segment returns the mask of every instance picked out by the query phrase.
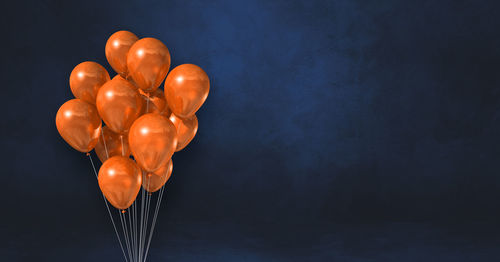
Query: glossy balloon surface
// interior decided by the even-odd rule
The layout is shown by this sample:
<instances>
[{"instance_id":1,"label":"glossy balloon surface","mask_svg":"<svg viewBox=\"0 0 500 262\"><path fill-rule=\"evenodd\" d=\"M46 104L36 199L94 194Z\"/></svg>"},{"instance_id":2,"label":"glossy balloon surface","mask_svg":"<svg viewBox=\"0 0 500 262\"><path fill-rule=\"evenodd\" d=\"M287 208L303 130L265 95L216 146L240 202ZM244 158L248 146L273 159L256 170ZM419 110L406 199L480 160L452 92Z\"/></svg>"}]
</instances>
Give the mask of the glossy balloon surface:
<instances>
[{"instance_id":1,"label":"glossy balloon surface","mask_svg":"<svg viewBox=\"0 0 500 262\"><path fill-rule=\"evenodd\" d=\"M101 130L101 134L95 147L95 151L99 159L103 162L109 158L115 156L123 156L127 157L130 156L130 150L128 144L128 137L126 133L122 138L121 135L114 132L105 125Z\"/></svg>"},{"instance_id":2,"label":"glossy balloon surface","mask_svg":"<svg viewBox=\"0 0 500 262\"><path fill-rule=\"evenodd\" d=\"M97 143L101 130L101 125L102 123L95 106L80 99L73 99L64 103L59 109L56 115L56 126L59 133L67 143L75 149L81 152L88 152L92 150Z\"/></svg>"},{"instance_id":3,"label":"glossy balloon surface","mask_svg":"<svg viewBox=\"0 0 500 262\"><path fill-rule=\"evenodd\" d=\"M142 182L143 188L147 190L149 192L155 192L159 190L162 186L164 186L170 177L172 173L173 167L172 160L171 160L167 162L167 164L163 166L156 171L151 173L149 173L143 177L143 181Z\"/></svg>"},{"instance_id":4,"label":"glossy balloon surface","mask_svg":"<svg viewBox=\"0 0 500 262\"><path fill-rule=\"evenodd\" d=\"M171 122L175 125L177 133L178 145L177 143L176 151L179 151L186 147L192 140L195 136L197 132L198 128L198 122L196 114L189 118L181 118L172 113L169 118Z\"/></svg>"},{"instance_id":5,"label":"glossy balloon surface","mask_svg":"<svg viewBox=\"0 0 500 262\"><path fill-rule=\"evenodd\" d=\"M116 209L127 209L136 199L142 183L142 172L135 162L129 158L120 156L114 156L105 161L99 170L98 179L99 186L106 198Z\"/></svg>"},{"instance_id":6,"label":"glossy balloon surface","mask_svg":"<svg viewBox=\"0 0 500 262\"><path fill-rule=\"evenodd\" d=\"M167 118L162 115L155 113L149 113L138 118L133 124L129 132L129 144L132 154L139 165L145 170L149 172L155 171L167 163L175 151L177 144L176 129L173 123Z\"/></svg>"},{"instance_id":7,"label":"glossy balloon surface","mask_svg":"<svg viewBox=\"0 0 500 262\"><path fill-rule=\"evenodd\" d=\"M143 98L143 114L150 113L164 113L165 109L169 111L164 94L164 92L160 89L158 89L148 94L144 94L140 96Z\"/></svg>"},{"instance_id":8,"label":"glossy balloon surface","mask_svg":"<svg viewBox=\"0 0 500 262\"><path fill-rule=\"evenodd\" d=\"M157 89L165 78L170 67L170 54L168 49L160 40L153 38L143 38L134 43L130 49L127 56L127 65L129 72L129 74L137 85L140 88L146 92L151 92Z\"/></svg>"},{"instance_id":9,"label":"glossy balloon surface","mask_svg":"<svg viewBox=\"0 0 500 262\"><path fill-rule=\"evenodd\" d=\"M129 50L134 43L140 39L137 36L131 32L127 31L119 31L110 36L110 37L107 41L105 47L105 54L108 62L115 71L122 76L126 78L128 74L127 63L127 55Z\"/></svg>"},{"instance_id":10,"label":"glossy balloon surface","mask_svg":"<svg viewBox=\"0 0 500 262\"><path fill-rule=\"evenodd\" d=\"M140 95L132 83L120 77L116 77L101 87L97 97L97 108L102 119L111 130L116 133L122 134L127 132L134 121L140 115L142 108L142 103Z\"/></svg>"},{"instance_id":11,"label":"glossy balloon surface","mask_svg":"<svg viewBox=\"0 0 500 262\"><path fill-rule=\"evenodd\" d=\"M99 90L101 86L110 80L110 76L104 67L97 63L89 61L78 64L72 71L70 75L70 87L72 92L75 97L82 100L95 105L96 103L96 97Z\"/></svg>"},{"instance_id":12,"label":"glossy balloon surface","mask_svg":"<svg viewBox=\"0 0 500 262\"><path fill-rule=\"evenodd\" d=\"M209 79L206 73L198 66L191 64L183 64L173 69L168 75L165 81L165 86L164 90L167 102L172 112L178 116L185 118L192 117L205 101L208 95L210 87Z\"/></svg>"}]
</instances>

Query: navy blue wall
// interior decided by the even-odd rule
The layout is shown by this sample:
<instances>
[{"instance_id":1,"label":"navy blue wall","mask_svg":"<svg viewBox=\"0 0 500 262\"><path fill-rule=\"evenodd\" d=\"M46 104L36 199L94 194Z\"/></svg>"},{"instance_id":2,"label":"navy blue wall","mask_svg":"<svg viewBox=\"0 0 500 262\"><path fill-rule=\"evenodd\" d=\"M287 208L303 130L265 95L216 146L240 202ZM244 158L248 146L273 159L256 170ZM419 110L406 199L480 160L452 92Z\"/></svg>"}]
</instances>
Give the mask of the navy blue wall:
<instances>
[{"instance_id":1,"label":"navy blue wall","mask_svg":"<svg viewBox=\"0 0 500 262\"><path fill-rule=\"evenodd\" d=\"M200 126L196 138L186 149L173 157L174 173L168 184L151 255L152 261L446 261L490 261L500 259L500 236L498 200L500 196L500 44L498 4L473 1L337 1L39 1L2 3L1 31L2 121L1 137L3 210L2 214L0 255L10 261L120 261L120 253L87 158L69 147L58 135L54 121L57 108L72 96L67 82L72 68L82 61L91 60L102 64L114 75L104 57L104 46L108 37L117 30L129 30L141 37L155 37L167 44L172 56L172 64L193 63L205 69L211 80L211 90L207 101L198 114Z\"/></svg>"}]
</instances>

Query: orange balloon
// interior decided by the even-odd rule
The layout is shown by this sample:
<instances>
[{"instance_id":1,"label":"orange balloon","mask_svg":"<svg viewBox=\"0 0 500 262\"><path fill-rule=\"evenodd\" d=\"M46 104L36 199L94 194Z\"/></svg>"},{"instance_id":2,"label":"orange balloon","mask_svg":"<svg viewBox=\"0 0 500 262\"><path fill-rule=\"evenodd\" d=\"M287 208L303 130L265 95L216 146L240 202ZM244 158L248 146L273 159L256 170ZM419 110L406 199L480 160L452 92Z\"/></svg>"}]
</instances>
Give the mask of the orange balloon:
<instances>
[{"instance_id":1,"label":"orange balloon","mask_svg":"<svg viewBox=\"0 0 500 262\"><path fill-rule=\"evenodd\" d=\"M159 113L162 115L168 118L169 118L172 113L172 112L169 107L167 103L162 113Z\"/></svg>"},{"instance_id":2,"label":"orange balloon","mask_svg":"<svg viewBox=\"0 0 500 262\"><path fill-rule=\"evenodd\" d=\"M167 182L170 177L172 173L173 167L172 160L169 160L166 165L163 166L156 171L154 172L149 173L144 177L143 178L142 185L145 190L152 193L157 191Z\"/></svg>"},{"instance_id":3,"label":"orange balloon","mask_svg":"<svg viewBox=\"0 0 500 262\"><path fill-rule=\"evenodd\" d=\"M191 116L193 117L183 119L179 117L172 113L169 118L171 122L175 125L177 131L177 135L178 143L176 148L176 152L181 150L187 146L195 136L197 132L198 128L198 121L196 115Z\"/></svg>"},{"instance_id":4,"label":"orange balloon","mask_svg":"<svg viewBox=\"0 0 500 262\"><path fill-rule=\"evenodd\" d=\"M175 127L170 120L162 115L155 113L148 113L138 118L133 124L129 132L129 144L132 154L139 165L145 170L149 172L155 171L167 163L175 151L177 144L177 136Z\"/></svg>"},{"instance_id":5,"label":"orange balloon","mask_svg":"<svg viewBox=\"0 0 500 262\"><path fill-rule=\"evenodd\" d=\"M73 70L70 75L70 87L72 92L75 97L82 100L95 105L96 103L96 96L101 86L105 83L110 80L110 76L104 67L97 63L89 61L78 64Z\"/></svg>"},{"instance_id":6,"label":"orange balloon","mask_svg":"<svg viewBox=\"0 0 500 262\"><path fill-rule=\"evenodd\" d=\"M168 111L168 106L166 106L166 100L163 92L160 88L148 94L144 93L146 94L141 95L143 99L143 114L150 113L162 113L167 109Z\"/></svg>"},{"instance_id":7,"label":"orange balloon","mask_svg":"<svg viewBox=\"0 0 500 262\"><path fill-rule=\"evenodd\" d=\"M56 126L59 133L66 142L75 149L84 153L91 151L97 143L101 130L101 125L102 123L95 106L80 99L73 99L64 103L59 109L56 115Z\"/></svg>"},{"instance_id":8,"label":"orange balloon","mask_svg":"<svg viewBox=\"0 0 500 262\"><path fill-rule=\"evenodd\" d=\"M141 170L134 161L127 157L118 156L114 156L105 161L100 168L98 176L98 183L101 190L109 202L118 209L124 210L131 206L139 193L142 182L142 172Z\"/></svg>"},{"instance_id":9,"label":"orange balloon","mask_svg":"<svg viewBox=\"0 0 500 262\"><path fill-rule=\"evenodd\" d=\"M207 98L209 92L210 84L207 74L198 66L191 64L183 64L173 69L168 75L165 81L165 94L168 105L174 114L183 118L188 118L195 114Z\"/></svg>"},{"instance_id":10,"label":"orange balloon","mask_svg":"<svg viewBox=\"0 0 500 262\"><path fill-rule=\"evenodd\" d=\"M111 66L117 73L126 78L128 74L127 65L127 54L129 50L134 43L140 39L137 36L131 32L127 31L118 31L110 36L106 43L105 50L105 54L108 61Z\"/></svg>"},{"instance_id":11,"label":"orange balloon","mask_svg":"<svg viewBox=\"0 0 500 262\"><path fill-rule=\"evenodd\" d=\"M129 78L127 79L118 74L114 76L111 80L115 80L115 79L127 81L133 85L134 89L139 90L137 91L141 94L142 90L140 90L136 84L133 80L134 79Z\"/></svg>"},{"instance_id":12,"label":"orange balloon","mask_svg":"<svg viewBox=\"0 0 500 262\"><path fill-rule=\"evenodd\" d=\"M99 113L105 123L113 132L121 134L127 132L134 121L140 114L142 109L141 97L139 93L130 82L120 77L115 77L100 88L96 101Z\"/></svg>"},{"instance_id":13,"label":"orange balloon","mask_svg":"<svg viewBox=\"0 0 500 262\"><path fill-rule=\"evenodd\" d=\"M130 49L127 56L127 65L129 72L129 74L137 85L140 88L146 92L151 92L156 90L164 79L168 72L170 65L170 54L168 49L161 41L154 38L143 38L134 43Z\"/></svg>"},{"instance_id":14,"label":"orange balloon","mask_svg":"<svg viewBox=\"0 0 500 262\"><path fill-rule=\"evenodd\" d=\"M102 132L99 137L98 141L95 147L95 151L101 162L105 161L109 158L115 156L121 156L130 157L130 152L127 136L120 137L120 134L114 133L108 126L104 126L101 131Z\"/></svg>"}]
</instances>

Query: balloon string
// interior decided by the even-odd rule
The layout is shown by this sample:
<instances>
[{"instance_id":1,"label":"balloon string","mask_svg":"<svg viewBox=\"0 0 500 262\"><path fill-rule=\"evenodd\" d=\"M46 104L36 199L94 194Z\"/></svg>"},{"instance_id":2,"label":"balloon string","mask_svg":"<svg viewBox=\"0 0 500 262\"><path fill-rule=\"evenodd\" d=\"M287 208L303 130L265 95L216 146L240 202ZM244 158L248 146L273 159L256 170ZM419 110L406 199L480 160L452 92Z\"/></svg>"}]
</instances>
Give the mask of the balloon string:
<instances>
[{"instance_id":1,"label":"balloon string","mask_svg":"<svg viewBox=\"0 0 500 262\"><path fill-rule=\"evenodd\" d=\"M129 244L128 234L126 230L126 224L125 220L123 216L123 211L122 213L119 209L119 214L121 222L123 233L126 244L129 257L131 262L133 261L131 253L130 242Z\"/></svg>"},{"instance_id":2,"label":"balloon string","mask_svg":"<svg viewBox=\"0 0 500 262\"><path fill-rule=\"evenodd\" d=\"M151 198L152 198L152 194L150 191L147 195L147 206L146 220L146 224L145 228L146 232L147 232L149 218ZM150 189L151 183L150 184L151 179L151 175L149 175L148 178L147 189ZM144 251L145 241L146 243L146 238L144 238L142 245L142 252ZM147 233L145 234L147 235Z\"/></svg>"},{"instance_id":3,"label":"balloon string","mask_svg":"<svg viewBox=\"0 0 500 262\"><path fill-rule=\"evenodd\" d=\"M143 253L143 243L146 236L145 224L147 224L147 194L146 189L142 188L143 189L142 193L143 193L142 197L144 206L143 212L144 216L142 221L141 219L141 232L142 230L141 238L139 244L139 252L141 255L139 259L139 261L142 261ZM143 175L143 180L144 180L146 176Z\"/></svg>"},{"instance_id":4,"label":"balloon string","mask_svg":"<svg viewBox=\"0 0 500 262\"><path fill-rule=\"evenodd\" d=\"M131 206L128 210L129 224L129 230L130 234L131 242L132 251L133 261L136 261L135 256L135 244L133 230L132 215L132 211L133 213Z\"/></svg>"},{"instance_id":5,"label":"balloon string","mask_svg":"<svg viewBox=\"0 0 500 262\"><path fill-rule=\"evenodd\" d=\"M134 232L134 236L135 242L136 244L134 248L136 251L136 259L138 260L139 255L138 252L138 242L137 225L137 203L136 205L137 200L135 200L133 206L133 218Z\"/></svg>"},{"instance_id":6,"label":"balloon string","mask_svg":"<svg viewBox=\"0 0 500 262\"><path fill-rule=\"evenodd\" d=\"M147 104L146 113L149 113L149 94L147 94Z\"/></svg>"},{"instance_id":7,"label":"balloon string","mask_svg":"<svg viewBox=\"0 0 500 262\"><path fill-rule=\"evenodd\" d=\"M132 257L132 261L136 261L135 258L134 242L132 226L131 211L129 207L127 214L128 212L129 229L128 227L130 234L131 243L132 251L131 249Z\"/></svg>"},{"instance_id":8,"label":"balloon string","mask_svg":"<svg viewBox=\"0 0 500 262\"><path fill-rule=\"evenodd\" d=\"M150 178L147 174L146 176L148 181L145 191L145 203L144 218L144 222L142 226L143 230L143 237L142 241L140 245L141 246L140 251L141 254L143 254L144 248L145 239L147 238L147 229L149 217L149 209L150 197L150 193L146 191L149 189L150 183ZM141 259L142 261L142 256Z\"/></svg>"},{"instance_id":9,"label":"balloon string","mask_svg":"<svg viewBox=\"0 0 500 262\"><path fill-rule=\"evenodd\" d=\"M152 193L148 192L150 185L150 177L151 176L147 175L147 179L145 195L146 199L145 206L145 217L144 232L144 236L143 241L141 244L141 253L144 253L144 244L147 237L147 231L149 219L149 215L150 199L151 194Z\"/></svg>"},{"instance_id":10,"label":"balloon string","mask_svg":"<svg viewBox=\"0 0 500 262\"><path fill-rule=\"evenodd\" d=\"M101 128L101 135L105 149L106 155L106 159L110 158L109 157L109 155L105 139L103 132L103 128Z\"/></svg>"},{"instance_id":11,"label":"balloon string","mask_svg":"<svg viewBox=\"0 0 500 262\"><path fill-rule=\"evenodd\" d=\"M141 212L140 225L139 240L140 246L139 248L141 249L142 245L143 232L143 228L144 212L144 201L145 191L143 187L141 185ZM138 252L140 253L140 260L142 257L142 252ZM143 178L144 180L144 172L142 171L141 170ZM139 250L141 251L143 250Z\"/></svg>"},{"instance_id":12,"label":"balloon string","mask_svg":"<svg viewBox=\"0 0 500 262\"><path fill-rule=\"evenodd\" d=\"M127 261L128 262L122 243L122 242L117 229L112 215L107 201L104 195L105 194L102 194L105 205L111 220L113 227L121 248L121 249L126 262ZM92 165L93 170L97 180L98 177L97 172L91 156L92 155L88 154L89 159Z\"/></svg>"},{"instance_id":13,"label":"balloon string","mask_svg":"<svg viewBox=\"0 0 500 262\"><path fill-rule=\"evenodd\" d=\"M155 211L152 223L152 225L148 242L147 249L146 249L144 261L146 261L147 256L149 249L152 237L155 227L157 219L158 213L162 198L165 187L165 185L163 185L159 193L156 204ZM167 170L164 175L165 176L167 176L168 172Z\"/></svg>"},{"instance_id":14,"label":"balloon string","mask_svg":"<svg viewBox=\"0 0 500 262\"><path fill-rule=\"evenodd\" d=\"M165 186L163 186L160 190L158 198L156 205L156 207L153 219L148 242L145 254L144 261L146 261L147 257L151 242L152 237L156 224L159 208L161 204L163 194Z\"/></svg>"},{"instance_id":15,"label":"balloon string","mask_svg":"<svg viewBox=\"0 0 500 262\"><path fill-rule=\"evenodd\" d=\"M124 147L123 139L123 135L120 135L121 144L122 150L122 156L125 156Z\"/></svg>"}]
</instances>

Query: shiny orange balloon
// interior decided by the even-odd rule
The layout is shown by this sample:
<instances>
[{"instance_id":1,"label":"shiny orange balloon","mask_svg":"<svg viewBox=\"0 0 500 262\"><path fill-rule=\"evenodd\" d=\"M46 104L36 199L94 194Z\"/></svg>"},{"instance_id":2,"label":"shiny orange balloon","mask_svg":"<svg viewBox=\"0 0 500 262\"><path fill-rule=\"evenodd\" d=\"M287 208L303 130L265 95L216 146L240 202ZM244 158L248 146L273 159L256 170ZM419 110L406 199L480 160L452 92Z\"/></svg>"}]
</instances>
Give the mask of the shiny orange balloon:
<instances>
[{"instance_id":1,"label":"shiny orange balloon","mask_svg":"<svg viewBox=\"0 0 500 262\"><path fill-rule=\"evenodd\" d=\"M111 66L117 73L126 78L128 76L127 61L127 55L129 50L134 43L140 39L137 36L131 32L127 31L118 31L110 36L106 43L105 50L105 54L108 61Z\"/></svg>"},{"instance_id":2,"label":"shiny orange balloon","mask_svg":"<svg viewBox=\"0 0 500 262\"><path fill-rule=\"evenodd\" d=\"M168 118L169 118L172 113L168 105L167 103L163 111L164 112L159 113L162 115Z\"/></svg>"},{"instance_id":3,"label":"shiny orange balloon","mask_svg":"<svg viewBox=\"0 0 500 262\"><path fill-rule=\"evenodd\" d=\"M181 150L187 146L195 136L197 132L198 128L198 121L196 115L191 116L193 117L183 119L179 117L172 113L169 118L171 122L175 125L177 131L177 135L178 143L176 148L176 152Z\"/></svg>"},{"instance_id":4,"label":"shiny orange balloon","mask_svg":"<svg viewBox=\"0 0 500 262\"><path fill-rule=\"evenodd\" d=\"M169 110L167 105L166 107L166 100L163 92L160 88L148 94L146 93L142 95L141 95L143 99L143 114L150 113L162 113L166 110L165 109Z\"/></svg>"},{"instance_id":5,"label":"shiny orange balloon","mask_svg":"<svg viewBox=\"0 0 500 262\"><path fill-rule=\"evenodd\" d=\"M172 173L173 167L172 160L170 160L167 164L158 169L157 171L150 173L143 177L142 185L145 190L152 193L157 191L163 186L164 186L170 177Z\"/></svg>"},{"instance_id":6,"label":"shiny orange balloon","mask_svg":"<svg viewBox=\"0 0 500 262\"><path fill-rule=\"evenodd\" d=\"M128 81L120 77L115 77L100 88L96 101L99 113L105 123L113 132L122 134L128 131L131 125L140 114L142 109L142 101L139 93L133 85Z\"/></svg>"},{"instance_id":7,"label":"shiny orange balloon","mask_svg":"<svg viewBox=\"0 0 500 262\"><path fill-rule=\"evenodd\" d=\"M64 103L59 109L56 115L56 126L59 133L66 142L75 149L84 153L91 151L97 143L101 130L101 125L102 123L95 106L80 99L73 99Z\"/></svg>"},{"instance_id":8,"label":"shiny orange balloon","mask_svg":"<svg viewBox=\"0 0 500 262\"><path fill-rule=\"evenodd\" d=\"M98 175L98 183L101 190L106 198L112 205L118 209L124 210L131 206L139 193L142 182L142 172L141 170L134 161L127 157L118 156L114 156L105 161L100 168Z\"/></svg>"},{"instance_id":9,"label":"shiny orange balloon","mask_svg":"<svg viewBox=\"0 0 500 262\"><path fill-rule=\"evenodd\" d=\"M122 138L120 134L115 133L105 125L101 130L102 133L100 135L97 143L95 147L95 151L101 162L105 161L109 158L115 156L123 156L127 157L130 156L130 151L128 143L128 136L124 134Z\"/></svg>"},{"instance_id":10,"label":"shiny orange balloon","mask_svg":"<svg viewBox=\"0 0 500 262\"><path fill-rule=\"evenodd\" d=\"M170 54L168 49L160 40L153 38L143 38L134 43L130 49L127 56L127 65L129 72L129 74L137 85L140 88L146 92L151 92L156 90L164 79L167 74L170 67Z\"/></svg>"},{"instance_id":11,"label":"shiny orange balloon","mask_svg":"<svg viewBox=\"0 0 500 262\"><path fill-rule=\"evenodd\" d=\"M104 67L97 63L89 61L78 64L71 73L69 83L70 81L70 87L72 92L75 97L82 100L95 105L96 103L96 96L101 86L105 83L110 80L110 76Z\"/></svg>"},{"instance_id":12,"label":"shiny orange balloon","mask_svg":"<svg viewBox=\"0 0 500 262\"><path fill-rule=\"evenodd\" d=\"M134 88L135 89L141 94L142 94L142 90L140 90L134 81L130 78L125 78L118 74L119 75L115 75L111 80L115 80L115 79L127 81L131 84Z\"/></svg>"},{"instance_id":13,"label":"shiny orange balloon","mask_svg":"<svg viewBox=\"0 0 500 262\"><path fill-rule=\"evenodd\" d=\"M208 95L210 87L209 79L206 73L198 66L191 64L183 64L173 69L168 75L165 81L165 94L168 105L174 114L183 118L188 118L195 114L197 111L205 101Z\"/></svg>"},{"instance_id":14,"label":"shiny orange balloon","mask_svg":"<svg viewBox=\"0 0 500 262\"><path fill-rule=\"evenodd\" d=\"M172 122L167 118L160 114L154 113L148 113L138 118L131 127L129 133L129 145L133 155L138 164L145 170L149 172L155 171L167 163L175 151L177 144L177 138L176 129Z\"/></svg>"}]
</instances>

